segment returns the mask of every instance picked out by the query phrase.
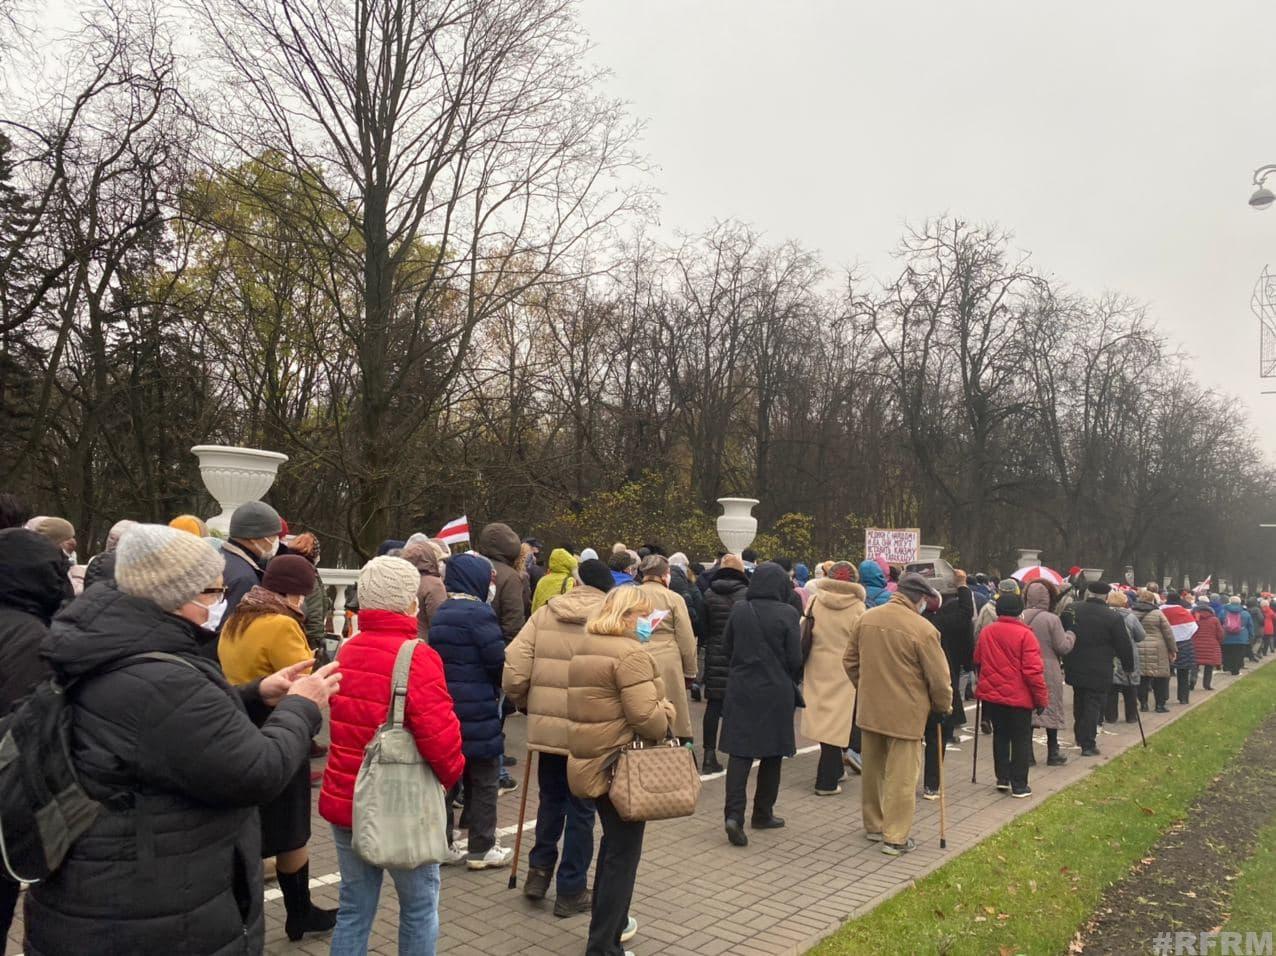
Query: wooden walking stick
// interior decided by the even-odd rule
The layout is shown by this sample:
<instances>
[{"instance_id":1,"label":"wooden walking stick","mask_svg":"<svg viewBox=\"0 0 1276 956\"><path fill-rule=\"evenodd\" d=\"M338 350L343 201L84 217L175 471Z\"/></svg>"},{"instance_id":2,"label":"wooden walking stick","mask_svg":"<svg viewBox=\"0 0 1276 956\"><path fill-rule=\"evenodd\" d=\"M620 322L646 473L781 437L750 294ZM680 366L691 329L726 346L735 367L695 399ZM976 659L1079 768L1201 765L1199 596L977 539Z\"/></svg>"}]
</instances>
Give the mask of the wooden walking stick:
<instances>
[{"instance_id":1,"label":"wooden walking stick","mask_svg":"<svg viewBox=\"0 0 1276 956\"><path fill-rule=\"evenodd\" d=\"M936 727L937 744L939 748L938 755L939 783L939 836L940 849L946 849L946 801L944 776L945 751L942 736L942 724L937 722Z\"/></svg>"},{"instance_id":2,"label":"wooden walking stick","mask_svg":"<svg viewBox=\"0 0 1276 956\"><path fill-rule=\"evenodd\" d=\"M973 751L971 784L976 783L978 746L980 730L981 716L981 700L976 697L975 725L974 742Z\"/></svg>"},{"instance_id":3,"label":"wooden walking stick","mask_svg":"<svg viewBox=\"0 0 1276 956\"><path fill-rule=\"evenodd\" d=\"M515 889L517 885L518 866L524 827L533 751L529 748L525 753L525 764L519 813L518 826L516 833L513 857L511 863L511 874L508 884L508 889Z\"/></svg>"}]
</instances>

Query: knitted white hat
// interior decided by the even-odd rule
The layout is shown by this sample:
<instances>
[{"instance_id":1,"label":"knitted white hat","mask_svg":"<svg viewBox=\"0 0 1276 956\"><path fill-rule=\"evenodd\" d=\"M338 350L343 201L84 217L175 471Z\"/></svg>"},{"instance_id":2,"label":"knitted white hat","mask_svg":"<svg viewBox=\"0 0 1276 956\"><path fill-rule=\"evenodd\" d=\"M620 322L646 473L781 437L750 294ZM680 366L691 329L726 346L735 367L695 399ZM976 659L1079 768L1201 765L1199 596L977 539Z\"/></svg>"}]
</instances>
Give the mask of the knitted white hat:
<instances>
[{"instance_id":1,"label":"knitted white hat","mask_svg":"<svg viewBox=\"0 0 1276 956\"><path fill-rule=\"evenodd\" d=\"M386 555L374 558L363 567L357 579L359 610L384 610L405 613L417 599L420 573L412 564L401 558Z\"/></svg>"},{"instance_id":2,"label":"knitted white hat","mask_svg":"<svg viewBox=\"0 0 1276 956\"><path fill-rule=\"evenodd\" d=\"M175 611L205 589L213 586L224 572L224 559L202 539L164 525L138 524L124 533L117 547L115 575L117 585L121 591L153 602L166 611Z\"/></svg>"}]
</instances>

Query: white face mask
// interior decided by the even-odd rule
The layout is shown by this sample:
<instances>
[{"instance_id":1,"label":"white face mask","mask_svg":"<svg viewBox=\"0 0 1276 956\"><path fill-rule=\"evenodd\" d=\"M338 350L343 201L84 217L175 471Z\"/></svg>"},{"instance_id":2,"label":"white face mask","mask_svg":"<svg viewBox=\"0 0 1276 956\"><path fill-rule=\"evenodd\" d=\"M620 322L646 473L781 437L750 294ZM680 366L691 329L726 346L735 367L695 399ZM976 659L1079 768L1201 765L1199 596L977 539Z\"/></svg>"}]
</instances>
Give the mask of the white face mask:
<instances>
[{"instance_id":1,"label":"white face mask","mask_svg":"<svg viewBox=\"0 0 1276 956\"><path fill-rule=\"evenodd\" d=\"M262 556L268 559L275 557L279 551L280 541L278 535L270 539L271 543L268 548L267 553Z\"/></svg>"},{"instance_id":2,"label":"white face mask","mask_svg":"<svg viewBox=\"0 0 1276 956\"><path fill-rule=\"evenodd\" d=\"M71 565L78 565L78 557L76 551L72 551L66 555Z\"/></svg>"},{"instance_id":3,"label":"white face mask","mask_svg":"<svg viewBox=\"0 0 1276 956\"><path fill-rule=\"evenodd\" d=\"M227 601L223 598L207 608L208 619L200 626L209 631L216 631L227 609Z\"/></svg>"},{"instance_id":4,"label":"white face mask","mask_svg":"<svg viewBox=\"0 0 1276 956\"><path fill-rule=\"evenodd\" d=\"M496 599L497 590L494 582L489 585L489 590L487 599L487 603L490 604Z\"/></svg>"}]
</instances>

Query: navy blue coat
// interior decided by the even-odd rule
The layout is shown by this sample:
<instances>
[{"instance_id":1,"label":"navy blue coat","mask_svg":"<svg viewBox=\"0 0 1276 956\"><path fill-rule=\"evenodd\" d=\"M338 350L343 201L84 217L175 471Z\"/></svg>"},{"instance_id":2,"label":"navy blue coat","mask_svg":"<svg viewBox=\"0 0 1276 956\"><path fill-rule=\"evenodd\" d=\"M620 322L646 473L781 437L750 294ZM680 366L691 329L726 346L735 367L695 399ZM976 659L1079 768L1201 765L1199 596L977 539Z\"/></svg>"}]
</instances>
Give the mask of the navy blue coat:
<instances>
[{"instance_id":1,"label":"navy blue coat","mask_svg":"<svg viewBox=\"0 0 1276 956\"><path fill-rule=\"evenodd\" d=\"M463 753L468 759L499 758L504 749L499 703L505 644L500 623L495 611L486 602L492 577L492 567L485 559L472 555L461 555L448 560L444 585L450 597L435 611L430 624L429 643L442 659L448 687L461 728Z\"/></svg>"}]
</instances>

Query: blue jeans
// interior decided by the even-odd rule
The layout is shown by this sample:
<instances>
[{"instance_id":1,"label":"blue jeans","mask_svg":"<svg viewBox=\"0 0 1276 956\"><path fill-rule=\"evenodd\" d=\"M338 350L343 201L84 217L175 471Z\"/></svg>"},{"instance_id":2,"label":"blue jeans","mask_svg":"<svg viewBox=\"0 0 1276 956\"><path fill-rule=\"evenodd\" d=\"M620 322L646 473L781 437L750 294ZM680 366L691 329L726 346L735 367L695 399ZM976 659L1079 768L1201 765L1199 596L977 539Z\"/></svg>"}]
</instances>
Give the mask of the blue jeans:
<instances>
[{"instance_id":1,"label":"blue jeans","mask_svg":"<svg viewBox=\"0 0 1276 956\"><path fill-rule=\"evenodd\" d=\"M541 752L537 772L539 792L534 845L529 856L529 866L552 872L558 859L558 839L563 836L562 862L558 869L556 884L559 895L575 895L586 890L588 870L594 853L594 833L595 811L593 801L575 796L570 792L567 776L567 758L562 755Z\"/></svg>"},{"instance_id":2,"label":"blue jeans","mask_svg":"<svg viewBox=\"0 0 1276 956\"><path fill-rule=\"evenodd\" d=\"M341 876L338 919L331 940L330 956L365 956L371 929L377 911L384 870L363 861L352 850L352 830L332 826ZM438 907L440 884L439 865L429 864L410 870L389 870L398 894L400 912L399 917L398 950L401 956L431 956L435 953L439 926Z\"/></svg>"}]
</instances>

